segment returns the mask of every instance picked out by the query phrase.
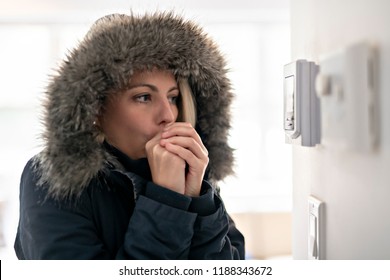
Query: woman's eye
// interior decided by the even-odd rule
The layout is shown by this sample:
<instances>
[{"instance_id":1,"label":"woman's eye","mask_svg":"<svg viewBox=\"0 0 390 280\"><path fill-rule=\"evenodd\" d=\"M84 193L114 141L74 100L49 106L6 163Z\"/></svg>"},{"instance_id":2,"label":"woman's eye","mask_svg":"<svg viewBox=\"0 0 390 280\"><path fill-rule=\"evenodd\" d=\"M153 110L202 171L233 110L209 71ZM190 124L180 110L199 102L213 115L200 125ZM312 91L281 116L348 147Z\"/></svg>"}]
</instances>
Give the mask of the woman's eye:
<instances>
[{"instance_id":1,"label":"woman's eye","mask_svg":"<svg viewBox=\"0 0 390 280\"><path fill-rule=\"evenodd\" d=\"M177 103L179 96L172 96L168 98L170 99L169 100L171 104L177 104Z\"/></svg>"},{"instance_id":2,"label":"woman's eye","mask_svg":"<svg viewBox=\"0 0 390 280\"><path fill-rule=\"evenodd\" d=\"M136 101L141 103L145 103L151 100L151 98L150 94L141 94L143 95L139 95L135 97L135 99Z\"/></svg>"}]
</instances>

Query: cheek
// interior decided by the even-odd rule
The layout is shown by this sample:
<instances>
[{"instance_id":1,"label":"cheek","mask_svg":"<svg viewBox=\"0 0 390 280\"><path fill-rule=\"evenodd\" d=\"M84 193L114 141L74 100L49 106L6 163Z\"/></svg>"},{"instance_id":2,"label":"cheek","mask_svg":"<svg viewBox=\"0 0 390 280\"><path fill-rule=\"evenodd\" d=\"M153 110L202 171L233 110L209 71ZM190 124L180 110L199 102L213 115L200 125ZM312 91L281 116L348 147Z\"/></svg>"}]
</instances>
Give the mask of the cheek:
<instances>
[{"instance_id":1,"label":"cheek","mask_svg":"<svg viewBox=\"0 0 390 280\"><path fill-rule=\"evenodd\" d=\"M134 111L130 113L123 114L119 122L121 122L121 126L124 130L125 133L132 137L140 139L145 139L149 140L150 138L154 136L155 132L153 129L152 121L148 116L141 112Z\"/></svg>"},{"instance_id":2,"label":"cheek","mask_svg":"<svg viewBox=\"0 0 390 280\"><path fill-rule=\"evenodd\" d=\"M131 122L132 117L130 113L132 112L126 108L126 107L122 105L117 103L118 104L112 104L112 106L108 107L106 113L103 118L103 127L104 131L112 136L118 137L121 134L126 132L128 126L131 125L132 121Z\"/></svg>"}]
</instances>

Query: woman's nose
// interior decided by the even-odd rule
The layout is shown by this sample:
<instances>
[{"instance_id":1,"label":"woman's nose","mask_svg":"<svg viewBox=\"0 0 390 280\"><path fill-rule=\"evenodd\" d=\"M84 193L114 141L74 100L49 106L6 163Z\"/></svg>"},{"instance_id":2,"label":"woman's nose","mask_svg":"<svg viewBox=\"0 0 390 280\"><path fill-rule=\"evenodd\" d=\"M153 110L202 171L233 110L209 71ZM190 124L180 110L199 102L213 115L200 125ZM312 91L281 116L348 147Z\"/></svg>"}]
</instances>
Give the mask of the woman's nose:
<instances>
[{"instance_id":1,"label":"woman's nose","mask_svg":"<svg viewBox=\"0 0 390 280\"><path fill-rule=\"evenodd\" d=\"M160 118L160 123L162 123L166 124L174 122L176 119L174 105L173 107L169 100L163 100L160 105L160 110L159 114Z\"/></svg>"}]
</instances>

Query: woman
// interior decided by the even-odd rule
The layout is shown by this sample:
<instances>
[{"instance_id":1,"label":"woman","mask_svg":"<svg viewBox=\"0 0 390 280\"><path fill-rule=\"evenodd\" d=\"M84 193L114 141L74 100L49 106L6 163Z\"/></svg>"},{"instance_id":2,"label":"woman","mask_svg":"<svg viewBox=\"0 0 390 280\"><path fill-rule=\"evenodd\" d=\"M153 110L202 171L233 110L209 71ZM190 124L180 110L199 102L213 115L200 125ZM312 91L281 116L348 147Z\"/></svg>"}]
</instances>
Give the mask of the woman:
<instances>
[{"instance_id":1,"label":"woman","mask_svg":"<svg viewBox=\"0 0 390 280\"><path fill-rule=\"evenodd\" d=\"M97 21L77 48L69 55L48 87L45 106L45 145L43 151L28 162L22 174L20 194L20 219L14 248L19 259L244 259L244 239L226 212L215 186L217 181L232 173L232 151L227 142L229 123L229 107L232 97L223 58L212 41L197 26L170 13L139 16L109 15Z\"/></svg>"}]
</instances>

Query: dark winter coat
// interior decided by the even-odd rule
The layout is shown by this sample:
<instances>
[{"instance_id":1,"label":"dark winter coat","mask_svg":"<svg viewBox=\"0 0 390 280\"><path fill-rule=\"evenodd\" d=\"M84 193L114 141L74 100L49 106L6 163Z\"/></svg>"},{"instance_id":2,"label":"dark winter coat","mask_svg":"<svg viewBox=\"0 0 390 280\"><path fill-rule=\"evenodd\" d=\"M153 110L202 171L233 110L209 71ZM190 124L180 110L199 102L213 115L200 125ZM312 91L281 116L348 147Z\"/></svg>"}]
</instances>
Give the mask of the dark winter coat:
<instances>
[{"instance_id":1,"label":"dark winter coat","mask_svg":"<svg viewBox=\"0 0 390 280\"><path fill-rule=\"evenodd\" d=\"M170 13L141 16L111 15L97 21L77 48L70 53L51 82L46 93L44 144L43 150L27 163L22 175L20 189L20 217L15 246L16 255L21 259L244 259L244 239L228 215L215 186L217 182L232 173L233 155L227 141L230 122L229 107L232 97L229 81L226 76L225 61L215 45L197 26ZM133 71L155 68L171 70L177 78L187 78L197 103L197 122L196 129L209 153L209 164L199 197L193 198L181 195L152 183L147 159L133 160L105 142L101 142L98 130L94 123L108 95L126 89Z\"/></svg>"}]
</instances>

